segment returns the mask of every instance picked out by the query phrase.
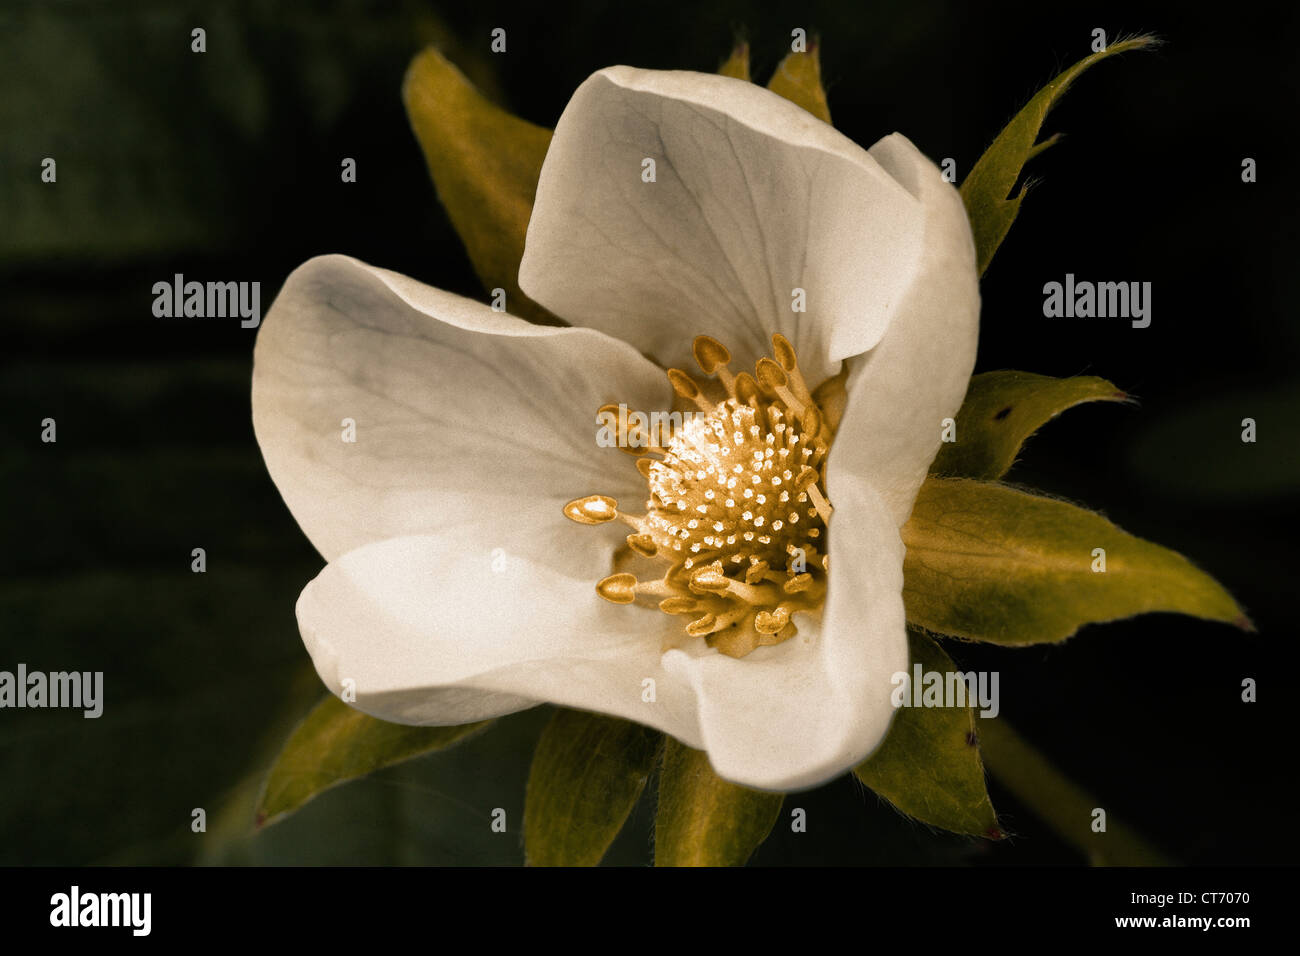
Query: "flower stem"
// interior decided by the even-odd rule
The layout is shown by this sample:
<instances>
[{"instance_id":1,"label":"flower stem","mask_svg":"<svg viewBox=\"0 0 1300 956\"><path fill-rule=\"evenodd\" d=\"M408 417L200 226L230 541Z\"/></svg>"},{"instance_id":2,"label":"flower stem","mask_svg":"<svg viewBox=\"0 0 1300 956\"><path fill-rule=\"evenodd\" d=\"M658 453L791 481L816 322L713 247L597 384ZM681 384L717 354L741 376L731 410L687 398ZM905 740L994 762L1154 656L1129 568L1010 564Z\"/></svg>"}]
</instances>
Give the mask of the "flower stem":
<instances>
[{"instance_id":1,"label":"flower stem","mask_svg":"<svg viewBox=\"0 0 1300 956\"><path fill-rule=\"evenodd\" d=\"M1093 812L1100 802L1064 776L1002 719L978 720L981 752L988 769L1012 794L1028 806L1064 840L1084 854L1094 866L1172 866L1171 861L1130 828L1113 820L1108 811L1105 832L1093 832Z\"/></svg>"}]
</instances>

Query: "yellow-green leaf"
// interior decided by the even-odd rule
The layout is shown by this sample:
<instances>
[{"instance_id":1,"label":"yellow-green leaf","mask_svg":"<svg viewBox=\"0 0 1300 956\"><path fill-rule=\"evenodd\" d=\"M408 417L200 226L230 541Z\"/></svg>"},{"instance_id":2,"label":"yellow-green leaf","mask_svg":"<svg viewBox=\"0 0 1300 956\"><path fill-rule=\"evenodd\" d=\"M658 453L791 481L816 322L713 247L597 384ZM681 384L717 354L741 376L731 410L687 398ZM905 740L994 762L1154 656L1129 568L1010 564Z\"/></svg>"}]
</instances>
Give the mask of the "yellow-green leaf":
<instances>
[{"instance_id":1,"label":"yellow-green leaf","mask_svg":"<svg viewBox=\"0 0 1300 956\"><path fill-rule=\"evenodd\" d=\"M1126 533L1101 516L1066 502L1025 493L1000 484L962 479L930 478L923 484L910 520L901 531L906 547L904 597L908 622L936 633L1012 646L1065 640L1085 624L1114 620L1148 612L1175 612L1251 628L1241 609L1222 586L1178 553Z\"/></svg>"},{"instance_id":2,"label":"yellow-green leaf","mask_svg":"<svg viewBox=\"0 0 1300 956\"><path fill-rule=\"evenodd\" d=\"M666 738L660 778L655 833L655 866L739 866L744 864L769 834L780 812L783 795L756 791L724 781L713 772L704 753L688 747L671 738Z\"/></svg>"},{"instance_id":3,"label":"yellow-green leaf","mask_svg":"<svg viewBox=\"0 0 1300 956\"><path fill-rule=\"evenodd\" d=\"M830 123L831 119L825 91L822 84L818 46L813 42L805 52L792 52L783 59L768 83L768 89L793 102L825 122Z\"/></svg>"},{"instance_id":4,"label":"yellow-green leaf","mask_svg":"<svg viewBox=\"0 0 1300 956\"><path fill-rule=\"evenodd\" d=\"M1044 424L1070 407L1090 401L1126 401L1129 397L1105 379L1089 376L1054 378L1026 372L1006 370L980 374L972 378L965 399L956 419L955 441L943 443L930 471L934 475L988 479L1001 478L1012 465L1024 441Z\"/></svg>"},{"instance_id":5,"label":"yellow-green leaf","mask_svg":"<svg viewBox=\"0 0 1300 956\"><path fill-rule=\"evenodd\" d=\"M718 69L718 74L747 81L751 80L750 69L750 52L748 43L742 41L737 43L729 57Z\"/></svg>"},{"instance_id":6,"label":"yellow-green leaf","mask_svg":"<svg viewBox=\"0 0 1300 956\"><path fill-rule=\"evenodd\" d=\"M556 318L523 295L516 281L541 167L551 140L551 131L522 120L488 101L453 64L431 47L418 55L409 67L403 86L403 98L411 125L423 151L439 197L465 246L476 272L486 289L504 288L508 312L534 320L554 323Z\"/></svg>"},{"instance_id":7,"label":"yellow-green leaf","mask_svg":"<svg viewBox=\"0 0 1300 956\"><path fill-rule=\"evenodd\" d=\"M900 707L885 740L870 758L854 770L858 779L905 814L921 822L956 833L999 839L1002 835L986 786L976 730L975 710L968 705L948 707ZM939 645L923 634L909 633L912 664L920 664L923 673L935 672L945 675L959 673L955 664Z\"/></svg>"},{"instance_id":8,"label":"yellow-green leaf","mask_svg":"<svg viewBox=\"0 0 1300 956\"><path fill-rule=\"evenodd\" d=\"M971 223L976 245L979 271L983 273L1014 220L1025 192L1024 187L1014 196L1010 195L1026 162L1056 141L1055 137L1036 143L1043 120L1075 79L1093 65L1113 55L1154 45L1155 39L1148 35L1117 42L1079 61L1060 74L1035 95L1001 132L972 169L960 189Z\"/></svg>"},{"instance_id":9,"label":"yellow-green leaf","mask_svg":"<svg viewBox=\"0 0 1300 956\"><path fill-rule=\"evenodd\" d=\"M559 709L545 728L534 755L526 791L524 837L526 857L529 865L554 866L597 866L625 823L652 772L662 735L652 729L621 719L569 709Z\"/></svg>"},{"instance_id":10,"label":"yellow-green leaf","mask_svg":"<svg viewBox=\"0 0 1300 956\"><path fill-rule=\"evenodd\" d=\"M292 734L272 767L259 803L256 820L259 826L274 822L295 811L321 792L348 781L427 753L444 749L487 726L491 721L448 727L424 727L393 724L373 718L330 696L314 708Z\"/></svg>"}]
</instances>

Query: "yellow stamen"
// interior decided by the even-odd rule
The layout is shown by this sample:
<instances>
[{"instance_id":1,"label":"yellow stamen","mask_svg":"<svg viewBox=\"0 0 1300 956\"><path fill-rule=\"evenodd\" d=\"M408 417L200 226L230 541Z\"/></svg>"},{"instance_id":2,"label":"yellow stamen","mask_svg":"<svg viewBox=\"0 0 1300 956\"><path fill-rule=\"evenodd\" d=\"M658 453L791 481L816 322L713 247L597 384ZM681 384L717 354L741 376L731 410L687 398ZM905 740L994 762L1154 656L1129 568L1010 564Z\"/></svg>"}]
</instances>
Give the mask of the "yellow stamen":
<instances>
[{"instance_id":1,"label":"yellow stamen","mask_svg":"<svg viewBox=\"0 0 1300 956\"><path fill-rule=\"evenodd\" d=\"M601 495L591 495L572 501L564 506L564 514L573 521L587 525L595 525L604 523L619 517L616 500L610 497Z\"/></svg>"},{"instance_id":2,"label":"yellow stamen","mask_svg":"<svg viewBox=\"0 0 1300 956\"><path fill-rule=\"evenodd\" d=\"M606 600L618 604L629 604L634 602L636 595L637 578L629 573L618 573L602 579L596 586L597 593Z\"/></svg>"},{"instance_id":3,"label":"yellow stamen","mask_svg":"<svg viewBox=\"0 0 1300 956\"><path fill-rule=\"evenodd\" d=\"M807 489L807 493L812 500L817 513L825 523L829 521L833 513L833 509L829 501L822 495L815 483L809 485Z\"/></svg>"},{"instance_id":4,"label":"yellow stamen","mask_svg":"<svg viewBox=\"0 0 1300 956\"><path fill-rule=\"evenodd\" d=\"M731 360L730 352L723 344L713 337L705 335L695 337L692 348L693 354L698 364L705 375L714 375L719 369L727 366Z\"/></svg>"},{"instance_id":5,"label":"yellow stamen","mask_svg":"<svg viewBox=\"0 0 1300 956\"><path fill-rule=\"evenodd\" d=\"M643 534L632 534L627 536L626 542L631 549L637 553L645 557L654 557L657 552L657 546L651 535Z\"/></svg>"},{"instance_id":6,"label":"yellow stamen","mask_svg":"<svg viewBox=\"0 0 1300 956\"><path fill-rule=\"evenodd\" d=\"M610 404L600 411L615 411L620 444L638 445L663 457L639 457L636 467L648 486L645 515L619 513L615 499L595 494L568 503L563 510L573 521L594 526L619 518L634 530L624 539L634 555L667 563L663 579L644 583L627 571L610 575L596 585L599 596L614 603L629 604L653 596L664 614L690 616L683 640L704 638L718 653L741 658L757 648L787 640L797 632L791 617L798 611L815 611L825 600L828 566L822 537L834 510L824 493L825 465L840 409L827 416L803 379L793 347L783 335L772 338L774 358L760 358L753 373L731 374L729 349L708 335L694 340L693 355L705 375L717 378L717 385L706 385L682 370L670 369L667 374L676 395L696 405L703 414L690 416L673 431L654 434L638 422L658 421Z\"/></svg>"},{"instance_id":7,"label":"yellow stamen","mask_svg":"<svg viewBox=\"0 0 1300 956\"><path fill-rule=\"evenodd\" d=\"M677 369L669 369L666 374L675 392L683 398L696 404L699 408L707 413L712 411L714 407L703 395L697 382L689 374Z\"/></svg>"},{"instance_id":8,"label":"yellow stamen","mask_svg":"<svg viewBox=\"0 0 1300 956\"><path fill-rule=\"evenodd\" d=\"M804 404L815 404L813 396L798 366L797 358L792 345L782 334L778 333L772 336L773 353L777 361L787 376L788 386L794 395Z\"/></svg>"},{"instance_id":9,"label":"yellow stamen","mask_svg":"<svg viewBox=\"0 0 1300 956\"><path fill-rule=\"evenodd\" d=\"M762 634L774 635L780 631L789 623L791 610L790 605L782 604L770 611L762 611L755 616L755 628Z\"/></svg>"}]
</instances>

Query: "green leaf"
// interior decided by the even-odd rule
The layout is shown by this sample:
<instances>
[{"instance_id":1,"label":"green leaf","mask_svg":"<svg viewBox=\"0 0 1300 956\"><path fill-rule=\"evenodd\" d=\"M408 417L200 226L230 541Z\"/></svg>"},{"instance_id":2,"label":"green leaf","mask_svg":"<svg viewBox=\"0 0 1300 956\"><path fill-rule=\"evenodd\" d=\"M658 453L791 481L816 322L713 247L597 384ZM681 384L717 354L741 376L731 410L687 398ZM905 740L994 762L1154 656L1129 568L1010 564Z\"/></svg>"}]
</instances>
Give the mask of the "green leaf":
<instances>
[{"instance_id":1,"label":"green leaf","mask_svg":"<svg viewBox=\"0 0 1300 956\"><path fill-rule=\"evenodd\" d=\"M810 44L806 52L792 52L783 59L768 83L768 89L798 105L825 122L830 123L831 119L825 91L822 84L818 46L815 42Z\"/></svg>"},{"instance_id":2,"label":"green leaf","mask_svg":"<svg viewBox=\"0 0 1300 956\"><path fill-rule=\"evenodd\" d=\"M1157 41L1148 35L1113 43L1104 50L1084 58L1060 74L1037 93L1000 133L973 168L959 188L971 222L976 245L979 270L982 274L1014 221L1025 192L1024 186L1014 197L1010 195L1026 162L1058 140L1057 135L1036 144L1042 122L1076 78L1093 65L1116 54L1153 46Z\"/></svg>"},{"instance_id":3,"label":"green leaf","mask_svg":"<svg viewBox=\"0 0 1300 956\"><path fill-rule=\"evenodd\" d=\"M957 833L1000 839L1002 835L987 789L976 733L976 719L972 706L957 707L900 707L884 743L853 772L864 784L907 815L923 823ZM911 663L921 665L923 672L958 673L956 665L938 644L923 634L910 632Z\"/></svg>"},{"instance_id":4,"label":"green leaf","mask_svg":"<svg viewBox=\"0 0 1300 956\"><path fill-rule=\"evenodd\" d=\"M1181 613L1252 629L1241 609L1224 588L1178 553L1126 533L1101 516L1065 502L1025 493L1000 484L962 479L927 479L901 535L906 545L904 597L908 622L928 630L971 640L1017 645L1063 641L1084 625L1158 611ZM1094 549L1104 549L1104 571L1093 571L1100 559Z\"/></svg>"},{"instance_id":5,"label":"green leaf","mask_svg":"<svg viewBox=\"0 0 1300 956\"><path fill-rule=\"evenodd\" d=\"M490 721L448 727L428 727L393 724L368 716L331 695L314 708L292 734L270 772L257 810L257 826L263 826L293 812L323 791L378 770L424 754L444 749L487 726Z\"/></svg>"},{"instance_id":6,"label":"green leaf","mask_svg":"<svg viewBox=\"0 0 1300 956\"><path fill-rule=\"evenodd\" d=\"M207 834L195 849L199 865L244 866L443 866L448 865L523 866L522 826L528 769L539 737L554 708L536 707L494 720L489 732L477 733L436 754L391 766L327 791L272 826L251 827L268 763L258 759L261 769L249 792L231 793L227 804L209 804ZM610 857L625 865L644 864L645 849L639 855L633 841L619 840ZM320 694L320 679L308 663L317 700ZM187 814L182 832L193 842ZM274 741L277 752L286 734Z\"/></svg>"},{"instance_id":7,"label":"green leaf","mask_svg":"<svg viewBox=\"0 0 1300 956\"><path fill-rule=\"evenodd\" d=\"M714 773L705 754L688 747L671 738L666 738L659 785L659 797L655 828L655 866L739 866L744 864L769 834L780 812L783 795L752 790L724 781Z\"/></svg>"},{"instance_id":8,"label":"green leaf","mask_svg":"<svg viewBox=\"0 0 1300 956\"><path fill-rule=\"evenodd\" d=\"M524 121L486 100L461 72L432 47L419 54L409 68L403 86L403 98L411 125L421 146L438 193L485 289L505 288L508 312L537 321L556 323L557 319L524 295L516 282L539 175L553 133Z\"/></svg>"},{"instance_id":9,"label":"green leaf","mask_svg":"<svg viewBox=\"0 0 1300 956\"><path fill-rule=\"evenodd\" d=\"M930 471L935 475L989 479L1001 478L1012 465L1024 441L1044 424L1068 408L1089 401L1128 401L1129 397L1105 379L1089 376L1054 378L1026 372L1006 370L980 374L972 378L965 399L956 419L956 441L943 443Z\"/></svg>"},{"instance_id":10,"label":"green leaf","mask_svg":"<svg viewBox=\"0 0 1300 956\"><path fill-rule=\"evenodd\" d=\"M662 736L656 731L625 720L569 709L558 709L544 731L534 754L527 786L524 825L525 849L529 865L554 866L597 866L624 825L652 772Z\"/></svg>"},{"instance_id":11,"label":"green leaf","mask_svg":"<svg viewBox=\"0 0 1300 956\"><path fill-rule=\"evenodd\" d=\"M742 41L737 43L729 57L718 69L718 74L747 81L751 80L750 69L750 52L748 43Z\"/></svg>"}]
</instances>

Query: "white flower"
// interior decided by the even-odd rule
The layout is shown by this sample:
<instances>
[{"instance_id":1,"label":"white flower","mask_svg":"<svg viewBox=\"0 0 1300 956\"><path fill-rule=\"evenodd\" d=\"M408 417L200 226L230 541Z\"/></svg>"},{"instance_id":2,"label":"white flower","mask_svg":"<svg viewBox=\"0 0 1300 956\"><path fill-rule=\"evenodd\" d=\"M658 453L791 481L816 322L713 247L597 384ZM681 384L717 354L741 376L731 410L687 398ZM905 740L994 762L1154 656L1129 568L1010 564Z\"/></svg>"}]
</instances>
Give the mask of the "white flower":
<instances>
[{"instance_id":1,"label":"white flower","mask_svg":"<svg viewBox=\"0 0 1300 956\"><path fill-rule=\"evenodd\" d=\"M972 233L958 193L908 140L895 133L865 151L821 121L765 89L721 76L613 68L596 73L575 92L558 125L541 174L519 279L526 293L575 327L541 327L343 256L316 257L292 273L263 324L255 350L252 417L268 468L294 517L329 564L303 591L296 607L302 636L323 681L337 694L355 686L357 708L385 720L416 724L460 724L549 702L638 720L706 752L719 776L754 788L787 791L816 785L863 761L887 734L892 674L908 669L900 532L940 442L942 420L957 413L974 363L979 303ZM675 374L675 388L713 416L643 463L596 443L596 409L609 405L656 412L674 407L667 368L691 369L693 348L712 379ZM797 495L788 501L744 499L744 487L773 492L783 469L754 459L780 424L772 449L810 450L790 475ZM807 574L770 559L787 546L809 546ZM613 502L650 509L617 532ZM696 526L673 525L673 511L703 507ZM726 359L742 370L774 350L752 379L716 364ZM698 543L709 560L685 569L684 559ZM642 181L643 159L655 159L655 182ZM343 419L355 421L355 442L343 441ZM797 517L773 530L787 506ZM624 439L644 433L622 420ZM741 481L727 494L726 468Z\"/></svg>"}]
</instances>

